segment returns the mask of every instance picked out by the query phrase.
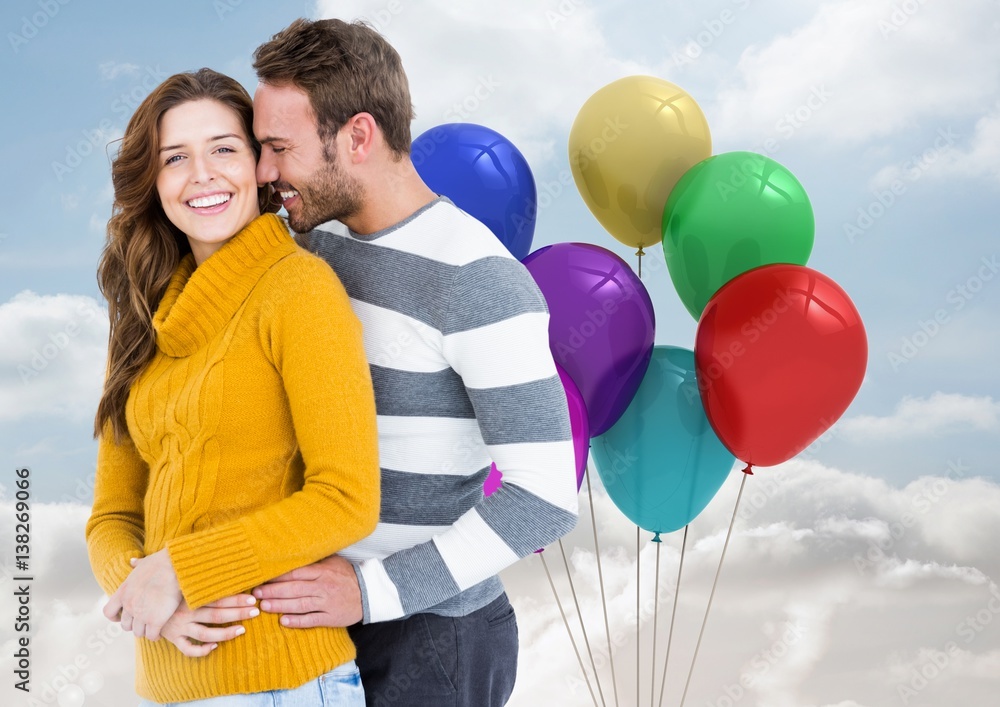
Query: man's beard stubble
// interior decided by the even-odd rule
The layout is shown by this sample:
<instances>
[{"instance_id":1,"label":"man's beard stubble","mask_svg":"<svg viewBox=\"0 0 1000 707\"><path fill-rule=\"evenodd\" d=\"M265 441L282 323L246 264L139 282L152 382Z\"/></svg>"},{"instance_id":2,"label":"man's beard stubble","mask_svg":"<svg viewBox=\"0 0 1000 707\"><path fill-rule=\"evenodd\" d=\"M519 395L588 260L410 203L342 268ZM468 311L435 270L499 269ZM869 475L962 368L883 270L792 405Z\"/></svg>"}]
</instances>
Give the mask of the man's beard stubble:
<instances>
[{"instance_id":1,"label":"man's beard stubble","mask_svg":"<svg viewBox=\"0 0 1000 707\"><path fill-rule=\"evenodd\" d=\"M296 185L299 196L299 204L295 214L289 212L288 224L298 233L305 233L330 220L343 221L359 212L363 204L364 198L363 190L359 182L340 168L335 155L325 151L325 166L316 172L308 182Z\"/></svg>"}]
</instances>

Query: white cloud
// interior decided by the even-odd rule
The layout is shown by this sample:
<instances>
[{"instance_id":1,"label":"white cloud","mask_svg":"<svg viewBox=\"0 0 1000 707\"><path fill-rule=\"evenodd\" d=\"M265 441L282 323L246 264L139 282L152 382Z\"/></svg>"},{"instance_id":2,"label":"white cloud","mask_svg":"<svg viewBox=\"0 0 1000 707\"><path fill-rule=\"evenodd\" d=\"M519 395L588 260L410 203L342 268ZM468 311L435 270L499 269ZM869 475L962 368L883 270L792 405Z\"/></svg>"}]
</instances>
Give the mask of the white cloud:
<instances>
[{"instance_id":1,"label":"white cloud","mask_svg":"<svg viewBox=\"0 0 1000 707\"><path fill-rule=\"evenodd\" d=\"M63 294L42 296L26 290L0 305L0 328L4 333L0 346L0 420L17 420L43 415L81 420L94 415L102 386L107 348L108 323L106 311L91 297Z\"/></svg>"},{"instance_id":2,"label":"white cloud","mask_svg":"<svg viewBox=\"0 0 1000 707\"><path fill-rule=\"evenodd\" d=\"M987 177L1000 185L1000 103L976 122L973 135L966 149L952 145L943 153L942 168L934 173L944 176L957 175L974 178L979 177Z\"/></svg>"},{"instance_id":3,"label":"white cloud","mask_svg":"<svg viewBox=\"0 0 1000 707\"><path fill-rule=\"evenodd\" d=\"M928 398L905 396L890 416L883 417L864 415L847 418L838 423L839 432L850 440L875 440L917 438L929 435L956 432L981 431L989 432L1000 429L1000 403L989 396L972 396L936 392Z\"/></svg>"},{"instance_id":4,"label":"white cloud","mask_svg":"<svg viewBox=\"0 0 1000 707\"><path fill-rule=\"evenodd\" d=\"M26 702L23 693L14 692L11 680L6 680L4 704L85 705L96 704L119 705L135 704L133 681L134 668L133 639L107 620L101 612L105 600L90 572L83 530L90 508L75 503L33 504L31 522L32 536L30 561L31 631L31 696L37 702ZM0 632L0 670L12 677L16 636L12 622L5 621ZM5 499L0 495L0 541L6 549L14 546L13 530L14 506L9 488ZM0 580L0 593L8 598L15 589L10 573L13 568L5 562Z\"/></svg>"},{"instance_id":5,"label":"white cloud","mask_svg":"<svg viewBox=\"0 0 1000 707\"><path fill-rule=\"evenodd\" d=\"M137 64L125 62L106 61L98 66L102 81L110 81L124 75L133 77L138 76L140 72L140 68Z\"/></svg>"},{"instance_id":6,"label":"white cloud","mask_svg":"<svg viewBox=\"0 0 1000 707\"><path fill-rule=\"evenodd\" d=\"M532 166L557 155L564 162L565 144L552 142L555 135L564 136L586 99L602 86L625 75L656 73L647 68L612 56L597 13L590 5L574 2L515 0L504 3L503 13L490 3L455 3L444 0L412 0L403 3L355 0L319 0L316 15L349 20L365 18L392 43L401 56L408 77L417 115L414 136L438 124L452 122L471 122L489 126L507 137L523 152Z\"/></svg>"},{"instance_id":7,"label":"white cloud","mask_svg":"<svg viewBox=\"0 0 1000 707\"><path fill-rule=\"evenodd\" d=\"M1000 681L987 672L999 643L995 632L978 634L969 643L958 630L956 617L977 615L991 600L989 577L1000 569L987 538L1000 532L1000 486L980 479L928 477L895 489L882 481L826 468L814 462L793 461L749 478L688 697L688 704L780 706L858 707L895 702L898 679L890 669L899 646L907 646L911 656L922 647L954 641L975 666L980 681L956 686L965 670L962 660L953 661L956 680L933 680L920 695L924 705L974 704ZM528 561L508 571L503 578L522 618L522 657L513 706L592 704L539 564ZM735 498L738 473L734 474L717 498L691 526L665 702L678 703ZM635 530L612 507L601 489L595 495L612 634L618 636L615 660L622 703L635 704ZM604 646L605 637L585 488L580 526L564 541L573 555L575 580L592 647ZM643 593L640 705L649 699L651 641L653 549L647 541L642 555ZM661 559L659 659L661 668L680 541L678 532L667 538ZM564 603L583 651L572 601L564 578L561 585ZM563 570L556 550L546 551L558 583ZM959 521L971 503L994 509L992 516L977 512ZM599 664L606 695L611 674L605 661Z\"/></svg>"},{"instance_id":8,"label":"white cloud","mask_svg":"<svg viewBox=\"0 0 1000 707\"><path fill-rule=\"evenodd\" d=\"M962 677L967 678L983 678L996 682L1000 671L1000 650L995 650L984 654L978 655L968 651L962 650L957 655L954 673L949 676L953 679Z\"/></svg>"},{"instance_id":9,"label":"white cloud","mask_svg":"<svg viewBox=\"0 0 1000 707\"><path fill-rule=\"evenodd\" d=\"M986 704L1000 685L1000 635L985 626L1000 619L996 586L987 579L1000 571L992 540L1000 533L1000 485L979 479L927 477L899 489L877 480L797 460L749 477L686 704L758 707L860 707L896 703L899 691L927 661L949 659L920 690L920 705ZM34 684L39 688L76 690L107 705L133 702L133 642L100 615L101 593L90 574L82 528L90 510L81 504L34 504L33 517ZM530 557L504 573L504 582L517 608L521 648L518 681L511 707L592 705L538 557ZM636 533L598 485L594 493L620 704L646 703L653 680L650 668L656 547L643 532L641 572L641 701L635 698ZM678 703L740 481L735 472L715 500L690 528L664 704ZM584 488L581 523L564 541L606 699L613 700L589 509ZM660 545L657 670L662 669L681 535L673 533ZM544 552L589 667L558 545ZM0 506L0 544L10 547L13 515L9 489ZM12 626L0 625L0 671L10 672ZM969 542L960 558L951 551L973 534L987 542ZM993 514L965 512L974 498ZM0 577L0 592L10 592L9 578ZM74 660L87 665L74 673Z\"/></svg>"},{"instance_id":10,"label":"white cloud","mask_svg":"<svg viewBox=\"0 0 1000 707\"><path fill-rule=\"evenodd\" d=\"M996 16L996 4L991 0L975 0L967 3L899 2L895 0L841 0L820 5L808 23L761 46L749 46L736 65L738 80L721 92L719 119L713 122L713 132L758 140L767 135L786 139L800 130L811 140L821 135L836 144L866 141L912 129L918 121L929 121L944 129L954 120L982 114L994 101L1000 82L1000 50L994 27L983 19ZM828 95L828 100L820 101L819 94Z\"/></svg>"},{"instance_id":11,"label":"white cloud","mask_svg":"<svg viewBox=\"0 0 1000 707\"><path fill-rule=\"evenodd\" d=\"M953 565L947 566L934 562L922 562L911 559L900 561L894 558L881 560L878 566L877 585L897 589L906 589L928 579L939 578L958 581L973 585L985 586L988 582L988 578L981 572L975 568Z\"/></svg>"},{"instance_id":12,"label":"white cloud","mask_svg":"<svg viewBox=\"0 0 1000 707\"><path fill-rule=\"evenodd\" d=\"M898 685L897 691L904 703L908 703L918 695L922 697L923 689L929 685L939 685L943 688L956 682L968 685L971 681L996 686L1000 680L1000 649L978 654L962 648L956 644L950 643L936 647L922 646L911 655L909 650L893 656L887 667L887 672Z\"/></svg>"}]
</instances>

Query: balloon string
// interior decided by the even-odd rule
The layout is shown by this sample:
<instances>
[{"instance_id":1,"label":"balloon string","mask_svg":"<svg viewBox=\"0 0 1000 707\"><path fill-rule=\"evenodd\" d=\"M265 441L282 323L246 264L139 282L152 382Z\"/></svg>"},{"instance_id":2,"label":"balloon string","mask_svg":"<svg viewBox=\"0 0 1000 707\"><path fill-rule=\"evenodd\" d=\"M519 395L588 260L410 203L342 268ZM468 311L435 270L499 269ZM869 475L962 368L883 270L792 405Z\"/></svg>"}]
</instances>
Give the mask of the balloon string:
<instances>
[{"instance_id":1,"label":"balloon string","mask_svg":"<svg viewBox=\"0 0 1000 707\"><path fill-rule=\"evenodd\" d=\"M640 529L638 525L636 527L637 532L636 537L637 559L636 565L637 569L636 612L636 626L637 648L636 673L637 677L636 684L636 704L638 704L640 695L640 611Z\"/></svg>"},{"instance_id":2,"label":"balloon string","mask_svg":"<svg viewBox=\"0 0 1000 707\"><path fill-rule=\"evenodd\" d=\"M639 247L636 253L638 257L638 277L642 277L642 258L645 254L641 245Z\"/></svg>"},{"instance_id":3,"label":"balloon string","mask_svg":"<svg viewBox=\"0 0 1000 707\"><path fill-rule=\"evenodd\" d=\"M713 584L708 603L696 646L694 654L682 697L679 707L683 707L686 697L709 614L728 545L736 518L740 502L747 478L752 472L749 471L750 467L749 463L742 478L742 479L731 522L727 534L722 553Z\"/></svg>"},{"instance_id":4,"label":"balloon string","mask_svg":"<svg viewBox=\"0 0 1000 707\"><path fill-rule=\"evenodd\" d=\"M661 682L661 690L658 705L662 706L669 656L672 642L672 638L678 601L679 591L687 540L689 525L686 525L684 531L676 586L670 625L668 636L668 642L664 664L663 675Z\"/></svg>"},{"instance_id":5,"label":"balloon string","mask_svg":"<svg viewBox=\"0 0 1000 707\"><path fill-rule=\"evenodd\" d=\"M585 475L587 480L589 501L594 539L594 544L596 556L605 626L606 630L609 661L611 669L612 681L616 707L618 707L618 699L617 686L607 610L607 605L602 570L601 555L598 540L597 527L588 464L585 468Z\"/></svg>"},{"instance_id":6,"label":"balloon string","mask_svg":"<svg viewBox=\"0 0 1000 707\"><path fill-rule=\"evenodd\" d=\"M560 612L572 644L587 686L595 706L599 707L596 696L595 696L587 674L585 670L583 661L578 649L560 600L546 562L543 552L538 555L541 560L557 603Z\"/></svg>"},{"instance_id":7,"label":"balloon string","mask_svg":"<svg viewBox=\"0 0 1000 707\"><path fill-rule=\"evenodd\" d=\"M660 551L662 543L659 533L656 533L652 541L657 543L656 550L655 578L654 585L654 609L653 632L653 640L651 666L651 707L653 707L655 691L656 644L658 623L658 591L660 568Z\"/></svg>"},{"instance_id":8,"label":"balloon string","mask_svg":"<svg viewBox=\"0 0 1000 707\"><path fill-rule=\"evenodd\" d=\"M558 542L574 602L575 604L583 635L584 640L593 670L601 702L606 707L606 702L600 682L595 660L588 638L581 609L575 589L569 564L566 555L561 537Z\"/></svg>"}]
</instances>

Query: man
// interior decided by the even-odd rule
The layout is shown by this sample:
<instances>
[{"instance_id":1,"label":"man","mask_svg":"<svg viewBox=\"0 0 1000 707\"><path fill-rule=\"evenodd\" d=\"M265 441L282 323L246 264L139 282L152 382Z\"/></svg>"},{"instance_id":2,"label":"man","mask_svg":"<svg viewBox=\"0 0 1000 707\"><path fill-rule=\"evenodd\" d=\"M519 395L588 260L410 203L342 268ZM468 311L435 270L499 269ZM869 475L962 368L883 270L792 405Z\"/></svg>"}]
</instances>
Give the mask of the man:
<instances>
[{"instance_id":1,"label":"man","mask_svg":"<svg viewBox=\"0 0 1000 707\"><path fill-rule=\"evenodd\" d=\"M362 322L378 412L382 498L380 521L374 535L331 558L284 575L256 590L262 610L281 614L286 627L350 626L369 705L502 705L513 690L517 658L517 622L496 573L566 533L576 523L577 511L573 453L566 400L548 345L548 314L543 297L526 270L483 225L425 186L409 158L412 109L407 81L397 52L371 27L334 20L298 20L256 50L254 67L260 81L255 97L255 133L262 144L257 181L272 183L302 244L328 261L341 279ZM502 489L485 499L482 489L492 459L505 475Z\"/></svg>"}]
</instances>

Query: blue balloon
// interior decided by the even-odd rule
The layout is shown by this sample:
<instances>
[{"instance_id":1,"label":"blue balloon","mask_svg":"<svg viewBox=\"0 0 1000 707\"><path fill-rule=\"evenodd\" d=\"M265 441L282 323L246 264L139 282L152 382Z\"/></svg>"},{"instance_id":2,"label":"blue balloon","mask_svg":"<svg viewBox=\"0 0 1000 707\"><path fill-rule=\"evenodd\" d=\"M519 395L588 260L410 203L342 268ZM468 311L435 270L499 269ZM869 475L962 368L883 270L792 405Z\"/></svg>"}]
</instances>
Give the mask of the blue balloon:
<instances>
[{"instance_id":1,"label":"blue balloon","mask_svg":"<svg viewBox=\"0 0 1000 707\"><path fill-rule=\"evenodd\" d=\"M470 123L448 123L428 130L414 140L411 147L411 158L421 178L435 193L446 196L459 207L486 225L519 261L530 252L537 211L537 202L535 182L526 160L517 148L503 136L490 128Z\"/></svg>"},{"instance_id":2,"label":"blue balloon","mask_svg":"<svg viewBox=\"0 0 1000 707\"><path fill-rule=\"evenodd\" d=\"M736 461L715 434L705 414L696 381L694 353L687 349L669 346L655 346L649 366L635 397L616 424L603 434L593 438L591 450L602 482L615 505L634 523L645 530L656 533L671 532L685 526L703 510L721 487Z\"/></svg>"}]
</instances>

